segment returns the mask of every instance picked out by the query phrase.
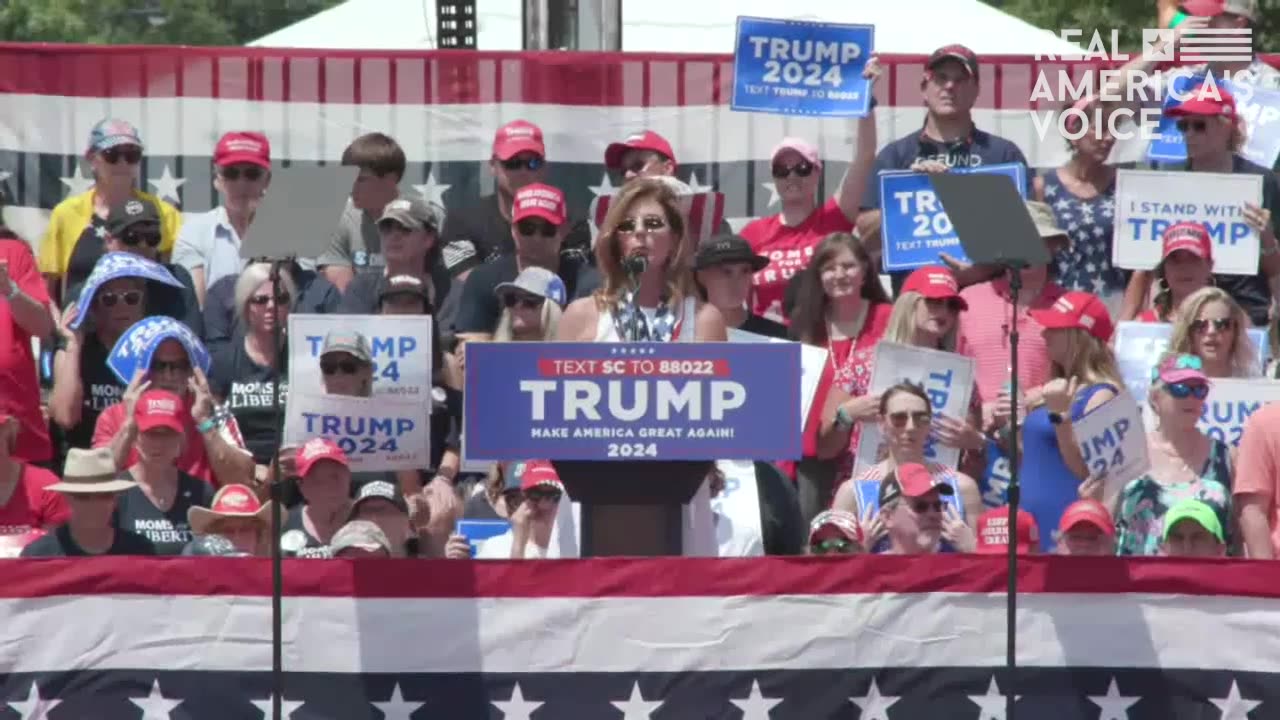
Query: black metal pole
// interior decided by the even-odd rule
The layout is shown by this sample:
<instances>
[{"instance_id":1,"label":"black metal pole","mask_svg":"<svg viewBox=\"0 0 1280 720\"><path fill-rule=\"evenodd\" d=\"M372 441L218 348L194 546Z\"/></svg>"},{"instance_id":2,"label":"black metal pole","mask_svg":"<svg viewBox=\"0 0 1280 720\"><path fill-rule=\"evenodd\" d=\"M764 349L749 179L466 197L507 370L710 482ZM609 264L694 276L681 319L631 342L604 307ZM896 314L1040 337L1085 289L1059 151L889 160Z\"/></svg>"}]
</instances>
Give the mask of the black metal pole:
<instances>
[{"instance_id":1,"label":"black metal pole","mask_svg":"<svg viewBox=\"0 0 1280 720\"><path fill-rule=\"evenodd\" d=\"M272 462L272 481L269 486L272 505L271 522L272 610L272 705L271 716L273 720L282 720L282 701L284 693L283 663L282 614L283 576L281 545L283 485L281 481L280 448L282 444L284 416L280 401L280 389L284 374L282 370L285 356L284 333L275 303L281 294L280 278L281 268L288 260L273 260L271 264L270 278L273 310L276 314L272 326L274 354L272 366L273 388L272 404L273 424L276 430L275 447Z\"/></svg>"},{"instance_id":2,"label":"black metal pole","mask_svg":"<svg viewBox=\"0 0 1280 720\"><path fill-rule=\"evenodd\" d=\"M1009 335L1010 357L1010 390L1011 402L1010 425L1010 481L1007 492L1008 502L1008 573L1006 633L1006 720L1014 720L1017 683L1016 634L1017 587L1017 527L1020 496L1019 473L1020 439L1018 435L1018 359L1017 350L1019 337L1018 328L1018 300L1022 286L1019 266L1009 268L1012 311Z\"/></svg>"}]
</instances>

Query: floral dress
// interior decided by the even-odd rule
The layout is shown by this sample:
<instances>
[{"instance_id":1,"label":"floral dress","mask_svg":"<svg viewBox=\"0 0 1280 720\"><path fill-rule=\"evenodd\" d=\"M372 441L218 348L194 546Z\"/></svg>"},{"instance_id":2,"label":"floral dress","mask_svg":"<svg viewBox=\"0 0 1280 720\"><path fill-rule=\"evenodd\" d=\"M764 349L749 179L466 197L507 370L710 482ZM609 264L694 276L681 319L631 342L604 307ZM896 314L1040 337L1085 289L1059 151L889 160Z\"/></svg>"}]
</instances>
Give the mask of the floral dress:
<instances>
[{"instance_id":1,"label":"floral dress","mask_svg":"<svg viewBox=\"0 0 1280 720\"><path fill-rule=\"evenodd\" d=\"M1202 501L1214 509L1224 530L1227 545L1231 546L1233 539L1230 532L1231 467L1229 446L1215 439L1204 467L1199 476L1188 482L1163 484L1146 474L1128 483L1121 492L1117 517L1117 555L1150 556L1159 554L1165 515L1169 508L1181 501L1191 499Z\"/></svg>"}]
</instances>

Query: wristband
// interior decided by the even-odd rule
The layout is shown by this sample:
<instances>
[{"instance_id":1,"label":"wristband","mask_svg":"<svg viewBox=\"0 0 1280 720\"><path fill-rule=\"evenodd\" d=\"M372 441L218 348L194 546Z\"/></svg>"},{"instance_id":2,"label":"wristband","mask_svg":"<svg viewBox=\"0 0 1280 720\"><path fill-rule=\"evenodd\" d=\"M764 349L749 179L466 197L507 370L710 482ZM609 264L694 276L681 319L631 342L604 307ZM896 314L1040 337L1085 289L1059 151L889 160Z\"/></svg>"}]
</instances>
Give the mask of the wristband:
<instances>
[{"instance_id":1,"label":"wristband","mask_svg":"<svg viewBox=\"0 0 1280 720\"><path fill-rule=\"evenodd\" d=\"M855 423L843 406L837 408L835 416L835 422L836 426L842 429L851 429Z\"/></svg>"},{"instance_id":2,"label":"wristband","mask_svg":"<svg viewBox=\"0 0 1280 720\"><path fill-rule=\"evenodd\" d=\"M205 434L217 428L218 424L215 418L217 416L210 416L210 417L200 422L197 426L198 433Z\"/></svg>"},{"instance_id":3,"label":"wristband","mask_svg":"<svg viewBox=\"0 0 1280 720\"><path fill-rule=\"evenodd\" d=\"M1187 13L1179 10L1170 21L1169 28L1173 29L1177 27L1189 17Z\"/></svg>"}]
</instances>

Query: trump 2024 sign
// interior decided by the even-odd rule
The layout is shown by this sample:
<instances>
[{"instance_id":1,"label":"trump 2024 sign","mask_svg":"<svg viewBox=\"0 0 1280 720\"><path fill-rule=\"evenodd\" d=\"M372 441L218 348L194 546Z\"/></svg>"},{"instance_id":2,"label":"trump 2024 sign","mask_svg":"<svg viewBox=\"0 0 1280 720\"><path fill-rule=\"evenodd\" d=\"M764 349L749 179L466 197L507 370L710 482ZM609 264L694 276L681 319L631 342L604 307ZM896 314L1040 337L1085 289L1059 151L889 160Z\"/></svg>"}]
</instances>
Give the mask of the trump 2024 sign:
<instances>
[{"instance_id":1,"label":"trump 2024 sign","mask_svg":"<svg viewBox=\"0 0 1280 720\"><path fill-rule=\"evenodd\" d=\"M521 460L534 459L606 461L742 459L765 460L797 459L801 456L800 379L800 348L793 344L680 343L467 343L463 454L477 460Z\"/></svg>"}]
</instances>

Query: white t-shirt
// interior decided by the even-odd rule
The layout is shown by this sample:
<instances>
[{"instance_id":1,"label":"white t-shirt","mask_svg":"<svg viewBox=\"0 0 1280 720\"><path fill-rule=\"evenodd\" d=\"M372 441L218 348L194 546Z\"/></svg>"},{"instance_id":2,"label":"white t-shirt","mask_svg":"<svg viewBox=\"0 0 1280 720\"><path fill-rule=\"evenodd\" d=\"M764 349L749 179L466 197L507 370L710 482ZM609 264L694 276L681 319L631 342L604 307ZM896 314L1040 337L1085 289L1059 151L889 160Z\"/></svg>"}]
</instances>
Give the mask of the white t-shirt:
<instances>
[{"instance_id":1,"label":"white t-shirt","mask_svg":"<svg viewBox=\"0 0 1280 720\"><path fill-rule=\"evenodd\" d=\"M512 529L504 533L479 542L475 559L511 559L514 537ZM528 540L526 546L524 559L544 559L547 554L546 549L537 545L533 540Z\"/></svg>"}]
</instances>

